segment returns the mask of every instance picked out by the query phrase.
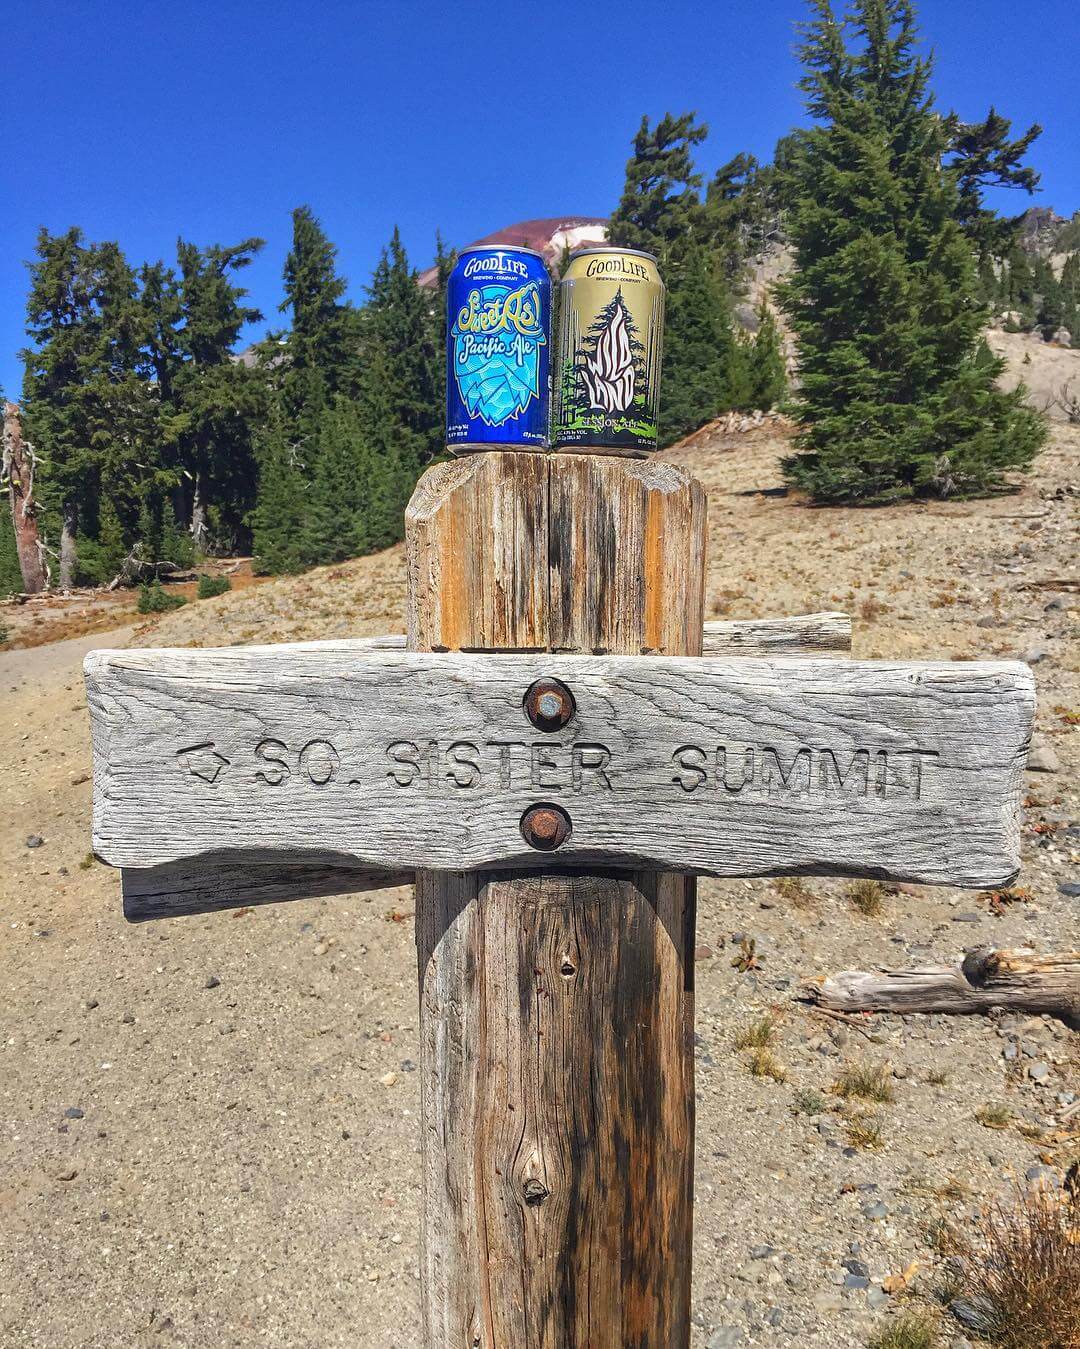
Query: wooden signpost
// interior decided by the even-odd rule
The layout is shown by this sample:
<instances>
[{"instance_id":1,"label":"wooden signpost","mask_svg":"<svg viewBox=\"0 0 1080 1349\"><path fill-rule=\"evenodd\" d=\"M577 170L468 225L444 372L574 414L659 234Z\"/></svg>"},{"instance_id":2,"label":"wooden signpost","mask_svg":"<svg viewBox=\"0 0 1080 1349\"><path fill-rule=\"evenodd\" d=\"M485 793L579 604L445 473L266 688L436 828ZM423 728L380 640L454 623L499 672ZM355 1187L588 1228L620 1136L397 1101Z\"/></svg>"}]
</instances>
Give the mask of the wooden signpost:
<instances>
[{"instance_id":1,"label":"wooden signpost","mask_svg":"<svg viewBox=\"0 0 1080 1349\"><path fill-rule=\"evenodd\" d=\"M850 632L840 615L704 626L705 497L699 484L671 464L610 457L491 451L430 468L407 511L408 638L211 650L92 652L86 667L94 740L94 851L123 870L124 910L133 920L415 881L423 1106L422 1340L427 1349L676 1349L689 1343L693 1145L693 966L695 875L856 875L982 887L1007 884L1018 870L1020 793L1035 701L1031 672L1019 663L861 663L838 655Z\"/></svg>"}]
</instances>

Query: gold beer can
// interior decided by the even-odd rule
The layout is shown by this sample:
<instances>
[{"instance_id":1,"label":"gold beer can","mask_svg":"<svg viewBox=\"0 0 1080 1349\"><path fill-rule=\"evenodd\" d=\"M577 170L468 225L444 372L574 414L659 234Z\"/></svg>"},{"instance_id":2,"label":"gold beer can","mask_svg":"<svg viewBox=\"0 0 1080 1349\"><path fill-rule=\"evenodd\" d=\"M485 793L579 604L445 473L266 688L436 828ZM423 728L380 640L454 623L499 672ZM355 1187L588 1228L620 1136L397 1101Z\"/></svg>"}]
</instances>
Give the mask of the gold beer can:
<instances>
[{"instance_id":1,"label":"gold beer can","mask_svg":"<svg viewBox=\"0 0 1080 1349\"><path fill-rule=\"evenodd\" d=\"M606 453L641 457L656 449L662 353L665 290L654 256L640 251L596 246L573 253L559 287L559 325L555 379L554 447L580 453Z\"/></svg>"}]
</instances>

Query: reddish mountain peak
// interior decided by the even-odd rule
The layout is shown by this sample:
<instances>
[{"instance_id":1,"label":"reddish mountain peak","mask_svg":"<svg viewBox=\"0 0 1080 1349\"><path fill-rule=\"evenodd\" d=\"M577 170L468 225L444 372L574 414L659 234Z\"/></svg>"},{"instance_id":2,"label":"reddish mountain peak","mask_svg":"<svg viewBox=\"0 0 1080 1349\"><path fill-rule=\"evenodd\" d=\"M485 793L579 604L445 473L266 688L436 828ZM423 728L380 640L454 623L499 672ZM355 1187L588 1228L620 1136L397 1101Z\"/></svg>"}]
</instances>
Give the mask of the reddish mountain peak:
<instances>
[{"instance_id":1,"label":"reddish mountain peak","mask_svg":"<svg viewBox=\"0 0 1080 1349\"><path fill-rule=\"evenodd\" d=\"M557 263L565 248L574 249L604 242L606 236L607 218L570 215L517 222L471 242L463 247L508 245L531 248L542 253L548 264ZM430 267L419 275L419 284L425 288L434 284L436 270Z\"/></svg>"}]
</instances>

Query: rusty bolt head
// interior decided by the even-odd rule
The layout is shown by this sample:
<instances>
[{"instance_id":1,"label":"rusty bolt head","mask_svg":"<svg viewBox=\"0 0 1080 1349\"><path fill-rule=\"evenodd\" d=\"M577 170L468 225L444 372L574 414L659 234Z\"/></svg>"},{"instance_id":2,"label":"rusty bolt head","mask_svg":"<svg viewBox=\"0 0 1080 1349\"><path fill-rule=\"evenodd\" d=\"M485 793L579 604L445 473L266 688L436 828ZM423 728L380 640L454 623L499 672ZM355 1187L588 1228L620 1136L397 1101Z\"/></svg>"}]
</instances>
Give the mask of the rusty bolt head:
<instances>
[{"instance_id":1,"label":"rusty bolt head","mask_svg":"<svg viewBox=\"0 0 1080 1349\"><path fill-rule=\"evenodd\" d=\"M526 692L523 702L525 713L532 724L540 730L547 732L555 731L565 726L575 713L575 701L569 688L560 681L553 678L543 678L534 682Z\"/></svg>"},{"instance_id":2,"label":"rusty bolt head","mask_svg":"<svg viewBox=\"0 0 1080 1349\"><path fill-rule=\"evenodd\" d=\"M526 810L521 818L520 827L523 838L532 847L541 851L552 851L560 847L570 835L572 828L572 823L567 812L557 805L545 804L537 804Z\"/></svg>"}]
</instances>

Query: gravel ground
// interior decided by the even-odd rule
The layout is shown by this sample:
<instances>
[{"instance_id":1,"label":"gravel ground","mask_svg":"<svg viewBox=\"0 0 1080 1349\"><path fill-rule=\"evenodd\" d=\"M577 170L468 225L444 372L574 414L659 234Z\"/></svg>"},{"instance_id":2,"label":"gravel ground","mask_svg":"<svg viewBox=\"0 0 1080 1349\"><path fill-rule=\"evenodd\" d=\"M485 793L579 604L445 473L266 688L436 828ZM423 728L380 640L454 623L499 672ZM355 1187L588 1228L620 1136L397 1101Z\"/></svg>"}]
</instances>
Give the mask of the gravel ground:
<instances>
[{"instance_id":1,"label":"gravel ground","mask_svg":"<svg viewBox=\"0 0 1080 1349\"><path fill-rule=\"evenodd\" d=\"M121 918L117 877L89 856L89 745L78 661L101 637L0 654L5 716L0 805L0 1245L0 1343L6 1346L411 1346L417 1344L418 1095L415 973L410 891L400 890L128 927ZM811 881L803 890L763 880L701 883L698 934L698 1108L694 1346L860 1347L897 1307L934 1286L933 1224L944 1215L961 1222L1017 1183L1054 1182L1077 1151L1060 1119L1080 1085L1076 1036L1046 1018L867 1017L857 1030L823 1018L794 1000L800 978L841 969L951 961L977 943L1056 950L1078 945L1080 861L1080 639L1077 542L1080 430L1058 428L1037 476L1015 497L864 512L809 509L768 490L787 444L778 425L741 435L704 437L677 453L711 488L710 612L725 617L843 607L854 613L858 656L1024 656L1037 662L1039 771L1030 772L1021 884L1032 896L997 915L973 893L903 887L883 895L879 916L857 913L840 882ZM404 583L400 549L204 602L107 639L114 645L283 640L400 629ZM880 1127L880 1147L850 1143L851 1108L829 1091L845 1065L882 1065L892 1099L857 1107ZM776 1022L772 1049L784 1081L754 1076L735 1036L769 1013ZM742 936L755 939L759 968L741 973L732 963ZM1008 1127L990 1130L974 1117L988 1103L1009 1108ZM912 1293L885 1293L881 1282L916 1262Z\"/></svg>"}]
</instances>

